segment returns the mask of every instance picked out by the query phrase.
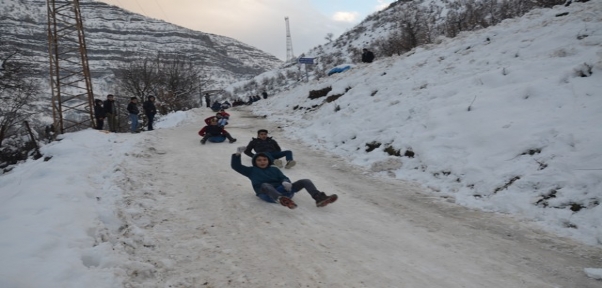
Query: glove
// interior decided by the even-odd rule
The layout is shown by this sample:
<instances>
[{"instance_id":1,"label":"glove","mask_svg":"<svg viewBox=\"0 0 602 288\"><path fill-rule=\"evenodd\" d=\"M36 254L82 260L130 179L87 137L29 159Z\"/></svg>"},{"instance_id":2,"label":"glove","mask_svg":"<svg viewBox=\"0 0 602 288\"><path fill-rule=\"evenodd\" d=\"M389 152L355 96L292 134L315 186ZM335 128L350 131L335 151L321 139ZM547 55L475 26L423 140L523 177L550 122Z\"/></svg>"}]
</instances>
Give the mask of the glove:
<instances>
[{"instance_id":1,"label":"glove","mask_svg":"<svg viewBox=\"0 0 602 288\"><path fill-rule=\"evenodd\" d=\"M246 150L246 146L241 146L237 148L236 153L236 154L240 155L242 153Z\"/></svg>"},{"instance_id":2,"label":"glove","mask_svg":"<svg viewBox=\"0 0 602 288\"><path fill-rule=\"evenodd\" d=\"M287 192L290 192L292 189L292 183L284 181L283 183L282 181L282 185Z\"/></svg>"}]
</instances>

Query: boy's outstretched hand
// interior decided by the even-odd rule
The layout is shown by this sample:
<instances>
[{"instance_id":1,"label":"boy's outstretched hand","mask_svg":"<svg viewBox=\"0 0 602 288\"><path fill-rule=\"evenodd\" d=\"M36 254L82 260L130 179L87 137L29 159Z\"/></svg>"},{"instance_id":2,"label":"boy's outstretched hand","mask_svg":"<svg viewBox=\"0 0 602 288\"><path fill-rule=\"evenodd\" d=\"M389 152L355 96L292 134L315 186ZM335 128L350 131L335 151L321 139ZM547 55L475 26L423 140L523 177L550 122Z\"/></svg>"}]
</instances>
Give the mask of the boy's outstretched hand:
<instances>
[{"instance_id":1,"label":"boy's outstretched hand","mask_svg":"<svg viewBox=\"0 0 602 288\"><path fill-rule=\"evenodd\" d=\"M237 147L236 154L239 155L245 151L246 150L246 146L239 146L241 147Z\"/></svg>"}]
</instances>

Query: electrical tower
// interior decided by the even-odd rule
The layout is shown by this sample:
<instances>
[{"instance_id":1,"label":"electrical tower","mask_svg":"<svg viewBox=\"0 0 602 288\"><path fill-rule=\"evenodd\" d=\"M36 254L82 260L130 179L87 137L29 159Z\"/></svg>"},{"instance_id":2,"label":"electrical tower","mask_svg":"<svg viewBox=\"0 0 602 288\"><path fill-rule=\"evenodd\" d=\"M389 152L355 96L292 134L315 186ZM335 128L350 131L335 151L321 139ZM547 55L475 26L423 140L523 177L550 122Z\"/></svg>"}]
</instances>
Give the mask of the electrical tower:
<instances>
[{"instance_id":1,"label":"electrical tower","mask_svg":"<svg viewBox=\"0 0 602 288\"><path fill-rule=\"evenodd\" d=\"M94 99L88 63L87 52L80 9L79 0L47 0L48 16L48 37L52 99L52 103L55 132L61 134L94 127L93 103Z\"/></svg>"},{"instance_id":2,"label":"electrical tower","mask_svg":"<svg viewBox=\"0 0 602 288\"><path fill-rule=\"evenodd\" d=\"M289 18L287 17L285 17L286 27L286 31L287 51L286 61L289 61L294 62L294 58L295 58L293 51L292 40L290 32L289 23Z\"/></svg>"}]
</instances>

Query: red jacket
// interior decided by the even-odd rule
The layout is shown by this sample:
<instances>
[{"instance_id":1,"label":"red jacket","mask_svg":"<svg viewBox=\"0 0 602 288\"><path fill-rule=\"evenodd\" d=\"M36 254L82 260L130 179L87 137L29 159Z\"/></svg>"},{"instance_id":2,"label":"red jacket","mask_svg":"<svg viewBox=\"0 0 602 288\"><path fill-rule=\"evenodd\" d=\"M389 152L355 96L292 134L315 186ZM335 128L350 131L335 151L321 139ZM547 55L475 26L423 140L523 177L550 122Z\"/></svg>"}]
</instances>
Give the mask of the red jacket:
<instances>
[{"instance_id":1,"label":"red jacket","mask_svg":"<svg viewBox=\"0 0 602 288\"><path fill-rule=\"evenodd\" d=\"M202 137L208 134L212 136L217 136L222 135L228 132L221 127L216 125L209 125L204 127L197 133Z\"/></svg>"},{"instance_id":2,"label":"red jacket","mask_svg":"<svg viewBox=\"0 0 602 288\"><path fill-rule=\"evenodd\" d=\"M222 118L230 119L229 118L230 116L231 115L226 112L220 112L216 114L220 114ZM207 125L210 125L210 120L214 118L218 118L215 116L209 116L211 117L207 117L204 121Z\"/></svg>"}]
</instances>

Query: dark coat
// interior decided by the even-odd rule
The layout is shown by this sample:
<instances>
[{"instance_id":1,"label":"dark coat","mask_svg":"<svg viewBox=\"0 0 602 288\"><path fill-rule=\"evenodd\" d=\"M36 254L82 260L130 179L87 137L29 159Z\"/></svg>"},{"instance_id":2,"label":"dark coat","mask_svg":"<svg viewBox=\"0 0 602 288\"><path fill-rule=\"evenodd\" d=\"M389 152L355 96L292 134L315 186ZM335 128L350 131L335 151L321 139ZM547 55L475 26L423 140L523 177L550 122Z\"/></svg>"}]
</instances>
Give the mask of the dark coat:
<instances>
[{"instance_id":1,"label":"dark coat","mask_svg":"<svg viewBox=\"0 0 602 288\"><path fill-rule=\"evenodd\" d=\"M252 138L252 139L247 146L246 150L243 152L247 155L253 158L255 154L252 153L252 150L255 150L255 153L266 152L280 152L282 148L278 145L277 141L272 139L272 137L269 137L264 140L263 140L259 138Z\"/></svg>"},{"instance_id":2,"label":"dark coat","mask_svg":"<svg viewBox=\"0 0 602 288\"><path fill-rule=\"evenodd\" d=\"M131 114L139 114L139 109L137 104L132 102L130 102L127 107L127 111Z\"/></svg>"},{"instance_id":3,"label":"dark coat","mask_svg":"<svg viewBox=\"0 0 602 288\"><path fill-rule=\"evenodd\" d=\"M148 100L143 103L143 109L146 115L155 115L156 113L156 107L153 101Z\"/></svg>"},{"instance_id":4,"label":"dark coat","mask_svg":"<svg viewBox=\"0 0 602 288\"><path fill-rule=\"evenodd\" d=\"M103 103L105 113L108 114L115 114L116 112L115 101L113 100L114 101L105 100Z\"/></svg>"},{"instance_id":5,"label":"dark coat","mask_svg":"<svg viewBox=\"0 0 602 288\"><path fill-rule=\"evenodd\" d=\"M215 112L217 112L222 109L222 104L216 101L212 104L211 109Z\"/></svg>"},{"instance_id":6,"label":"dark coat","mask_svg":"<svg viewBox=\"0 0 602 288\"><path fill-rule=\"evenodd\" d=\"M97 102L94 106L94 112L95 118L101 119L106 117L106 113L104 107L98 103Z\"/></svg>"},{"instance_id":7,"label":"dark coat","mask_svg":"<svg viewBox=\"0 0 602 288\"><path fill-rule=\"evenodd\" d=\"M233 154L231 157L231 165L232 169L250 179L256 195L261 193L260 188L263 183L267 183L275 187L281 186L283 181L291 182L289 178L283 174L281 170L276 167L272 166L274 160L269 155L262 153L257 153L252 160L253 166L245 166L241 164L241 155ZM255 159L260 155L269 158L269 165L265 168L260 168L256 166Z\"/></svg>"},{"instance_id":8,"label":"dark coat","mask_svg":"<svg viewBox=\"0 0 602 288\"><path fill-rule=\"evenodd\" d=\"M375 56L374 57L374 53L368 50L362 53L362 62L366 63L370 63L374 60Z\"/></svg>"}]
</instances>

